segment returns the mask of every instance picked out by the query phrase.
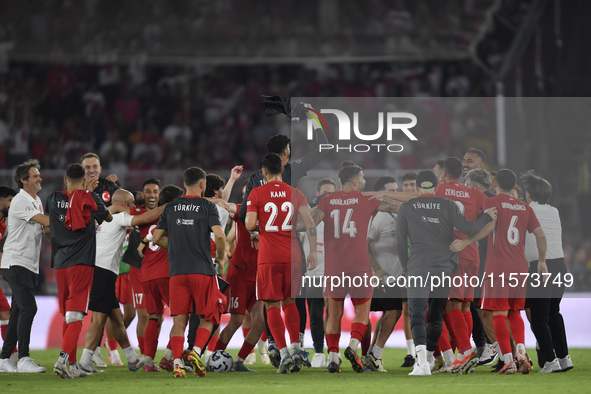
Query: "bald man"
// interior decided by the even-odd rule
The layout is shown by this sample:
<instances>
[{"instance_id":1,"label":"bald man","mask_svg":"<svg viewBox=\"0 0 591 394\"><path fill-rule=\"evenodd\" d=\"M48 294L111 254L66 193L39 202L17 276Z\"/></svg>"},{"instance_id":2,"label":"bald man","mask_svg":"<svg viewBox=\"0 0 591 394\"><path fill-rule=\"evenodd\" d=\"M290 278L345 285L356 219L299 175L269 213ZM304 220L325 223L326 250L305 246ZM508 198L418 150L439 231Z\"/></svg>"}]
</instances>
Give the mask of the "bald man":
<instances>
[{"instance_id":1,"label":"bald man","mask_svg":"<svg viewBox=\"0 0 591 394\"><path fill-rule=\"evenodd\" d=\"M111 320L115 338L123 350L127 359L129 369L134 371L142 367L143 361L139 361L136 353L130 344L123 321L123 317L116 294L115 286L119 269L120 256L128 227L138 226L153 222L159 218L163 210L164 206L152 210L137 216L131 216L128 210L134 206L134 196L128 191L120 189L113 193L111 200L113 204L120 204L128 208L126 212L115 213L111 222L101 224L96 233L96 264L94 268L94 277L88 309L92 311L92 321L85 337L85 344L80 363L85 372L103 372L98 370L90 363L95 350L100 342L107 318Z\"/></svg>"}]
</instances>

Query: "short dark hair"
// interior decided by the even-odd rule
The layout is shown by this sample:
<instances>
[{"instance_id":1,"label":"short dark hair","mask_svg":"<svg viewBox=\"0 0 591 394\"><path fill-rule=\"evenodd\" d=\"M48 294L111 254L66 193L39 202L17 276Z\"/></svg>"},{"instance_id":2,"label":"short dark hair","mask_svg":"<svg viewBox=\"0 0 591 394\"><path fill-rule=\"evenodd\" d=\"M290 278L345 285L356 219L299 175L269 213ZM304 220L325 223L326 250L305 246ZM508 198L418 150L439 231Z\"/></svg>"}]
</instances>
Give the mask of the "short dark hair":
<instances>
[{"instance_id":1,"label":"short dark hair","mask_svg":"<svg viewBox=\"0 0 591 394\"><path fill-rule=\"evenodd\" d=\"M266 144L267 152L270 153L282 154L291 142L292 141L290 137L286 135L282 134L278 134L269 138Z\"/></svg>"},{"instance_id":2,"label":"short dark hair","mask_svg":"<svg viewBox=\"0 0 591 394\"><path fill-rule=\"evenodd\" d=\"M318 190L319 192L323 185L329 184L335 186L336 189L336 187L335 183L332 179L328 178L324 178L320 180L317 185L317 192Z\"/></svg>"},{"instance_id":3,"label":"short dark hair","mask_svg":"<svg viewBox=\"0 0 591 394\"><path fill-rule=\"evenodd\" d=\"M385 190L385 185L389 183L394 183L396 182L395 178L394 178L390 176L383 176L385 177L380 177L376 182L374 186L374 191L380 191Z\"/></svg>"},{"instance_id":4,"label":"short dark hair","mask_svg":"<svg viewBox=\"0 0 591 394\"><path fill-rule=\"evenodd\" d=\"M66 176L68 180L76 183L81 181L84 179L85 175L85 171L81 164L77 163L71 163L66 170Z\"/></svg>"},{"instance_id":5,"label":"short dark hair","mask_svg":"<svg viewBox=\"0 0 591 394\"><path fill-rule=\"evenodd\" d=\"M406 172L402 177L402 182L409 180L416 180L418 176L416 173L412 172Z\"/></svg>"},{"instance_id":6,"label":"short dark hair","mask_svg":"<svg viewBox=\"0 0 591 394\"><path fill-rule=\"evenodd\" d=\"M489 174L491 177L496 176L497 172L498 171L490 171Z\"/></svg>"},{"instance_id":7,"label":"short dark hair","mask_svg":"<svg viewBox=\"0 0 591 394\"><path fill-rule=\"evenodd\" d=\"M183 196L185 192L181 188L175 185L167 185L162 188L159 193L159 203L163 205L171 202Z\"/></svg>"},{"instance_id":8,"label":"short dark hair","mask_svg":"<svg viewBox=\"0 0 591 394\"><path fill-rule=\"evenodd\" d=\"M207 174L206 177L206 186L205 197L214 197L215 191L216 191L225 186L225 180L218 175L216 174Z\"/></svg>"},{"instance_id":9,"label":"short dark hair","mask_svg":"<svg viewBox=\"0 0 591 394\"><path fill-rule=\"evenodd\" d=\"M38 160L34 159L31 159L26 161L22 164L17 167L15 171L15 181L18 187L22 189L24 184L20 180L28 180L30 175L29 176L29 172L31 168L36 168L38 171L41 168Z\"/></svg>"},{"instance_id":10,"label":"short dark hair","mask_svg":"<svg viewBox=\"0 0 591 394\"><path fill-rule=\"evenodd\" d=\"M532 200L540 204L548 204L553 191L551 184L546 180L540 176L536 175L534 170L530 170L525 173L521 175L520 179L524 185L526 191L529 195Z\"/></svg>"},{"instance_id":11,"label":"short dark hair","mask_svg":"<svg viewBox=\"0 0 591 394\"><path fill-rule=\"evenodd\" d=\"M354 165L348 165L346 166L341 168L338 175L342 185L350 181L357 176L358 176L362 169L360 166Z\"/></svg>"},{"instance_id":12,"label":"short dark hair","mask_svg":"<svg viewBox=\"0 0 591 394\"><path fill-rule=\"evenodd\" d=\"M266 169L271 175L276 175L281 174L282 170L282 162L280 157L278 153L271 152L266 154L261 161L262 167Z\"/></svg>"},{"instance_id":13,"label":"short dark hair","mask_svg":"<svg viewBox=\"0 0 591 394\"><path fill-rule=\"evenodd\" d=\"M100 164L100 159L98 155L92 152L89 152L85 154L80 158L80 164L87 158L96 158L99 162Z\"/></svg>"},{"instance_id":14,"label":"short dark hair","mask_svg":"<svg viewBox=\"0 0 591 394\"><path fill-rule=\"evenodd\" d=\"M479 155L478 156L485 165L486 163L486 155L482 150L475 148L471 148L467 150L467 153L471 153Z\"/></svg>"},{"instance_id":15,"label":"short dark hair","mask_svg":"<svg viewBox=\"0 0 591 394\"><path fill-rule=\"evenodd\" d=\"M436 161L436 165L440 167L440 168L444 168L445 159L444 161L444 159L440 159Z\"/></svg>"},{"instance_id":16,"label":"short dark hair","mask_svg":"<svg viewBox=\"0 0 591 394\"><path fill-rule=\"evenodd\" d=\"M341 168L347 166L353 166L358 165L352 160L343 160L341 164Z\"/></svg>"},{"instance_id":17,"label":"short dark hair","mask_svg":"<svg viewBox=\"0 0 591 394\"><path fill-rule=\"evenodd\" d=\"M516 175L512 170L508 169L500 169L497 173L495 180L500 188L505 191L512 191L516 184Z\"/></svg>"},{"instance_id":18,"label":"short dark hair","mask_svg":"<svg viewBox=\"0 0 591 394\"><path fill-rule=\"evenodd\" d=\"M7 186L2 186L4 185L0 186L0 199L5 199L9 197L13 197L16 196L17 192L13 189Z\"/></svg>"},{"instance_id":19,"label":"short dark hair","mask_svg":"<svg viewBox=\"0 0 591 394\"><path fill-rule=\"evenodd\" d=\"M200 168L196 167L190 167L185 170L183 175L183 179L186 186L189 187L194 186L198 182L201 180L206 178L206 174L205 171Z\"/></svg>"},{"instance_id":20,"label":"short dark hair","mask_svg":"<svg viewBox=\"0 0 591 394\"><path fill-rule=\"evenodd\" d=\"M445 170L449 177L454 180L458 179L461 177L463 170L463 166L462 162L459 158L453 157L449 157L444 161L444 165L442 166Z\"/></svg>"},{"instance_id":21,"label":"short dark hair","mask_svg":"<svg viewBox=\"0 0 591 394\"><path fill-rule=\"evenodd\" d=\"M480 184L486 188L488 189L490 187L491 181L490 173L483 169L472 169L467 173L465 177L467 179Z\"/></svg>"},{"instance_id":22,"label":"short dark hair","mask_svg":"<svg viewBox=\"0 0 591 394\"><path fill-rule=\"evenodd\" d=\"M159 180L155 178L150 178L144 181L142 186L142 190L144 189L146 185L150 184L154 184L160 187L161 184L160 180Z\"/></svg>"}]
</instances>

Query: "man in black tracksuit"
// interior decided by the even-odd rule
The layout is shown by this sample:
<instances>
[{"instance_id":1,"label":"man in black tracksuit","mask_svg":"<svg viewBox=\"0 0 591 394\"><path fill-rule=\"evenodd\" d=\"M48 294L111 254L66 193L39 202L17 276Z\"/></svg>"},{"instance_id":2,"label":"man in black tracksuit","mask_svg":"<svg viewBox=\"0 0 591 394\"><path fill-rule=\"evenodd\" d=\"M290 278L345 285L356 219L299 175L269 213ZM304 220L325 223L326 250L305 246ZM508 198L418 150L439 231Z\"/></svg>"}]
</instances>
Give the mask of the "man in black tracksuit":
<instances>
[{"instance_id":1,"label":"man in black tracksuit","mask_svg":"<svg viewBox=\"0 0 591 394\"><path fill-rule=\"evenodd\" d=\"M451 278L458 265L458 253L451 252L449 248L454 239L454 228L465 234L472 234L478 231L487 223L496 218L496 210L490 210L474 222L467 221L454 201L434 196L437 185L437 178L433 171L423 171L418 174L417 183L420 196L412 199L402 205L399 210L396 224L397 248L403 270L407 276L407 287L408 303L411 316L411 327L417 352L418 365L409 375L431 375L430 363L442 329L442 316L451 286ZM407 246L407 236L410 240L411 248L409 257ZM425 317L428 308L428 329L425 328ZM443 281L442 276L450 279ZM435 278L439 277L439 284Z\"/></svg>"}]
</instances>

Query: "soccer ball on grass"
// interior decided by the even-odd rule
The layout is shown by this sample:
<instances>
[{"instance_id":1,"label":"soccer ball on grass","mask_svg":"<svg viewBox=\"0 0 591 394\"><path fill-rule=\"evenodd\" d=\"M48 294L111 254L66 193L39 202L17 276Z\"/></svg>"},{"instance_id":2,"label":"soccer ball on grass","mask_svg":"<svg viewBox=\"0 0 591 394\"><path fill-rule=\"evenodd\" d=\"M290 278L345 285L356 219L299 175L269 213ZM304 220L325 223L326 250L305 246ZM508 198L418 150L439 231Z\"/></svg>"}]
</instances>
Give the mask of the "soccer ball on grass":
<instances>
[{"instance_id":1,"label":"soccer ball on grass","mask_svg":"<svg viewBox=\"0 0 591 394\"><path fill-rule=\"evenodd\" d=\"M216 372L227 372L231 370L233 363L232 357L229 353L224 350L217 350L211 354L207 362L207 367L209 371Z\"/></svg>"}]
</instances>

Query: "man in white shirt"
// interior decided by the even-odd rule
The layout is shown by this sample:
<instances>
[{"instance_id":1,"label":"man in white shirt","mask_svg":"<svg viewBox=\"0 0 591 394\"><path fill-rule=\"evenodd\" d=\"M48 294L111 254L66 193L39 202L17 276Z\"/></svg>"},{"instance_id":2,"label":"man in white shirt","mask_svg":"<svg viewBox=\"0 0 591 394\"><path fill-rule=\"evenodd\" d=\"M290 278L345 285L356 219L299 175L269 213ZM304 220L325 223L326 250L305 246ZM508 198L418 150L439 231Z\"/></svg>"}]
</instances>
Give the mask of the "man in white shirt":
<instances>
[{"instance_id":1,"label":"man in white shirt","mask_svg":"<svg viewBox=\"0 0 591 394\"><path fill-rule=\"evenodd\" d=\"M536 239L533 233L526 233L525 257L529 263L529 284L526 295L526 313L530 321L532 330L538 343L538 364L542 369L538 372L547 373L568 371L574 367L568 352L568 348L563 318L560 312L560 303L565 290L565 276L568 272L564 257L562 245L562 231L559 213L556 208L548 204L552 191L551 184L531 170L521 177L526 193L526 200L534 212L547 239L546 262L550 276L544 286L543 279L536 280L538 269L538 251Z\"/></svg>"},{"instance_id":2,"label":"man in white shirt","mask_svg":"<svg viewBox=\"0 0 591 394\"><path fill-rule=\"evenodd\" d=\"M11 313L0 358L0 372L12 372L35 373L46 372L45 368L36 364L29 356L29 347L32 323L37 311L37 307L34 292L37 283L39 271L39 259L42 241L43 227L49 228L49 217L44 214L42 203L37 194L42 188L39 162L35 160L30 160L16 167L15 180L20 189L19 193L12 200L7 221L7 237L1 263L2 272L12 291L12 302ZM19 360L16 366L9 359L17 342L18 341Z\"/></svg>"},{"instance_id":3,"label":"man in white shirt","mask_svg":"<svg viewBox=\"0 0 591 394\"><path fill-rule=\"evenodd\" d=\"M373 274L379 278L384 285L375 288L371 306L371 311L384 312L376 324L372 344L363 363L370 369L385 372L382 360L383 349L387 340L393 331L395 325L402 315L403 306L406 302L406 289L392 286L396 283L392 280L402 275L402 268L398 257L396 245L396 214L384 212L378 212L372 220L368 234L368 250ZM390 177L382 177L375 183L374 191L398 191L398 187L394 178Z\"/></svg>"},{"instance_id":4,"label":"man in white shirt","mask_svg":"<svg viewBox=\"0 0 591 394\"><path fill-rule=\"evenodd\" d=\"M96 264L94 268L94 276L88 309L93 311L92 321L85 337L85 346L79 363L85 371L95 372L99 371L90 364L95 350L100 343L107 318L111 319L114 337L127 354L128 349L135 353L131 347L123 321L123 317L116 294L115 286L119 270L119 266L122 249L128 227L140 226L156 221L160 216L164 208L163 206L137 216L132 216L127 212L114 213L112 222L103 222L97 230L96 237L97 244L96 251ZM111 200L114 205L119 204L132 208L135 199L131 193L120 188L113 195ZM139 369L144 364L135 366Z\"/></svg>"}]
</instances>

